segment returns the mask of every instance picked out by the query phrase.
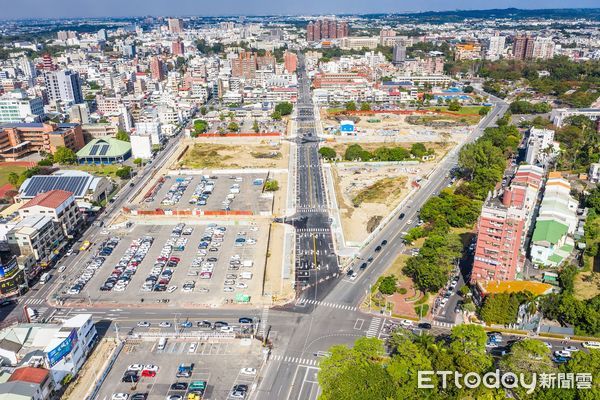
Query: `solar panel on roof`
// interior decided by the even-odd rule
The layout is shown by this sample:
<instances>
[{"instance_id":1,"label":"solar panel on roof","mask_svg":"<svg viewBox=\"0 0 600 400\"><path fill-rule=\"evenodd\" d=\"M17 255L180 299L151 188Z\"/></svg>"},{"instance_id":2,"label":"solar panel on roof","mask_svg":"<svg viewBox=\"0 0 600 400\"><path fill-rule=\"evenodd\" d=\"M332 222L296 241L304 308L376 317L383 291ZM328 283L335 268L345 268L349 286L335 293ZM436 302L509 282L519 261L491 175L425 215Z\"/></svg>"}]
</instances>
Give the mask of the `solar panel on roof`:
<instances>
[{"instance_id":1,"label":"solar panel on roof","mask_svg":"<svg viewBox=\"0 0 600 400\"><path fill-rule=\"evenodd\" d=\"M29 198L34 197L40 193L47 192L51 190L58 189L68 191L74 193L76 197L81 197L85 195L85 191L89 182L92 178L88 176L33 176L30 180L27 186L24 190L24 197Z\"/></svg>"},{"instance_id":2,"label":"solar panel on roof","mask_svg":"<svg viewBox=\"0 0 600 400\"><path fill-rule=\"evenodd\" d=\"M91 149L89 154L92 155L96 155L98 151L100 146L98 145L93 145Z\"/></svg>"},{"instance_id":3,"label":"solar panel on roof","mask_svg":"<svg viewBox=\"0 0 600 400\"><path fill-rule=\"evenodd\" d=\"M104 156L102 155L106 155L110 147L109 145L104 145L103 147L102 145L101 151L100 149L99 155Z\"/></svg>"}]
</instances>

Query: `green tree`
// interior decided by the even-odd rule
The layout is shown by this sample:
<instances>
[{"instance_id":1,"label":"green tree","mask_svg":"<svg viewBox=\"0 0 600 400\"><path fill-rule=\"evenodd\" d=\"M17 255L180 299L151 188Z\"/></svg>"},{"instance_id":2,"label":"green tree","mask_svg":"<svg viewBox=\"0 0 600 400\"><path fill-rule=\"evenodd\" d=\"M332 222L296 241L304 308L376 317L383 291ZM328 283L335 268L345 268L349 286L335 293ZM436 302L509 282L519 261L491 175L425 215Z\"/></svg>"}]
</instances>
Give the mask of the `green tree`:
<instances>
[{"instance_id":1,"label":"green tree","mask_svg":"<svg viewBox=\"0 0 600 400\"><path fill-rule=\"evenodd\" d=\"M396 285L397 279L394 275L390 275L388 276L384 276L379 285L379 290L382 294L389 295L394 294L396 290Z\"/></svg>"},{"instance_id":2,"label":"green tree","mask_svg":"<svg viewBox=\"0 0 600 400\"><path fill-rule=\"evenodd\" d=\"M116 176L124 180L129 179L131 178L132 168L133 167L127 166L122 166L124 167L119 168L115 173Z\"/></svg>"},{"instance_id":3,"label":"green tree","mask_svg":"<svg viewBox=\"0 0 600 400\"><path fill-rule=\"evenodd\" d=\"M371 158L371 154L367 151L362 148L359 144L351 144L346 150L344 155L344 159L350 161L360 160L363 161L367 161Z\"/></svg>"},{"instance_id":4,"label":"green tree","mask_svg":"<svg viewBox=\"0 0 600 400\"><path fill-rule=\"evenodd\" d=\"M142 158L138 158L140 157L136 158L133 161L134 164L139 167L143 162Z\"/></svg>"},{"instance_id":5,"label":"green tree","mask_svg":"<svg viewBox=\"0 0 600 400\"><path fill-rule=\"evenodd\" d=\"M353 101L349 101L351 102L347 102L345 106L346 111L356 111L357 109L356 103Z\"/></svg>"},{"instance_id":6,"label":"green tree","mask_svg":"<svg viewBox=\"0 0 600 400\"><path fill-rule=\"evenodd\" d=\"M508 325L516 322L517 320L518 309L520 304L519 297L515 296L514 293L499 293L486 296L483 306L481 307L480 314L481 318L488 324L497 324Z\"/></svg>"},{"instance_id":7,"label":"green tree","mask_svg":"<svg viewBox=\"0 0 600 400\"><path fill-rule=\"evenodd\" d=\"M205 116L206 115L208 111L206 107L207 106L203 106L200 108L200 112L202 116Z\"/></svg>"},{"instance_id":8,"label":"green tree","mask_svg":"<svg viewBox=\"0 0 600 400\"><path fill-rule=\"evenodd\" d=\"M477 325L461 324L452 328L451 335L450 353L453 357L456 368L459 372L465 373L472 372L482 372L488 370L492 365L492 357L486 353L486 349L487 335L483 328Z\"/></svg>"},{"instance_id":9,"label":"green tree","mask_svg":"<svg viewBox=\"0 0 600 400\"><path fill-rule=\"evenodd\" d=\"M488 114L491 110L491 107L487 106L484 106L480 108L478 113L479 113L480 116L484 116Z\"/></svg>"},{"instance_id":10,"label":"green tree","mask_svg":"<svg viewBox=\"0 0 600 400\"><path fill-rule=\"evenodd\" d=\"M417 158L420 158L424 156L428 153L427 149L424 144L419 142L420 143L415 143L411 145L411 151L410 149L411 154Z\"/></svg>"},{"instance_id":11,"label":"green tree","mask_svg":"<svg viewBox=\"0 0 600 400\"><path fill-rule=\"evenodd\" d=\"M274 111L278 111L281 116L285 116L291 114L293 110L293 106L292 103L288 102L282 102L278 104L277 104Z\"/></svg>"},{"instance_id":12,"label":"green tree","mask_svg":"<svg viewBox=\"0 0 600 400\"><path fill-rule=\"evenodd\" d=\"M468 85L464 87L463 90L464 93L472 93L474 92L474 88L472 86Z\"/></svg>"},{"instance_id":13,"label":"green tree","mask_svg":"<svg viewBox=\"0 0 600 400\"><path fill-rule=\"evenodd\" d=\"M232 121L228 124L227 129L231 132L238 132L240 129L240 127L236 122Z\"/></svg>"},{"instance_id":14,"label":"green tree","mask_svg":"<svg viewBox=\"0 0 600 400\"><path fill-rule=\"evenodd\" d=\"M77 161L77 157L74 151L66 147L62 146L58 146L53 156L54 161L59 164L72 164Z\"/></svg>"},{"instance_id":15,"label":"green tree","mask_svg":"<svg viewBox=\"0 0 600 400\"><path fill-rule=\"evenodd\" d=\"M456 112L460 110L461 108L461 107L460 103L456 100L452 100L449 104L448 106L448 110L451 111Z\"/></svg>"},{"instance_id":16,"label":"green tree","mask_svg":"<svg viewBox=\"0 0 600 400\"><path fill-rule=\"evenodd\" d=\"M194 121L194 132L193 130L194 137L207 132L209 128L209 123L204 120L200 119Z\"/></svg>"},{"instance_id":17,"label":"green tree","mask_svg":"<svg viewBox=\"0 0 600 400\"><path fill-rule=\"evenodd\" d=\"M274 120L278 121L282 119L282 116L280 112L276 110L271 114L271 118Z\"/></svg>"},{"instance_id":18,"label":"green tree","mask_svg":"<svg viewBox=\"0 0 600 400\"><path fill-rule=\"evenodd\" d=\"M319 149L319 153L324 159L329 160L333 160L337 158L337 154L335 150L333 148L324 146Z\"/></svg>"},{"instance_id":19,"label":"green tree","mask_svg":"<svg viewBox=\"0 0 600 400\"><path fill-rule=\"evenodd\" d=\"M20 186L19 183L20 178L19 174L18 174L14 172L9 172L9 173L7 177L9 183L13 186L18 188Z\"/></svg>"},{"instance_id":20,"label":"green tree","mask_svg":"<svg viewBox=\"0 0 600 400\"><path fill-rule=\"evenodd\" d=\"M268 180L265 184L265 188L264 186L265 191L276 191L279 189L279 185L277 180L270 179L272 180Z\"/></svg>"},{"instance_id":21,"label":"green tree","mask_svg":"<svg viewBox=\"0 0 600 400\"><path fill-rule=\"evenodd\" d=\"M125 131L121 130L120 130L116 133L115 137L118 141L119 140L127 142L130 142L130 136Z\"/></svg>"},{"instance_id":22,"label":"green tree","mask_svg":"<svg viewBox=\"0 0 600 400\"><path fill-rule=\"evenodd\" d=\"M259 124L257 120L254 120L253 125L253 127L252 128L255 133L259 133L260 132L260 128Z\"/></svg>"},{"instance_id":23,"label":"green tree","mask_svg":"<svg viewBox=\"0 0 600 400\"><path fill-rule=\"evenodd\" d=\"M362 104L361 102L360 109L362 111L371 111L371 107L369 103L363 102Z\"/></svg>"}]
</instances>

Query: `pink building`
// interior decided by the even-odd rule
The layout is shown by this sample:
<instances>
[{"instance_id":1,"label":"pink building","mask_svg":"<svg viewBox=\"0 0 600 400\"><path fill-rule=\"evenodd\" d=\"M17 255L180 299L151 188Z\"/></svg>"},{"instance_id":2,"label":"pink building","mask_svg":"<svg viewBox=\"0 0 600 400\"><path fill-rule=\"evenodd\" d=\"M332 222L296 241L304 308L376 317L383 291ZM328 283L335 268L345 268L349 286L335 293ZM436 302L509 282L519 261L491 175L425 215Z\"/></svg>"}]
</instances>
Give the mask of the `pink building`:
<instances>
[{"instance_id":1,"label":"pink building","mask_svg":"<svg viewBox=\"0 0 600 400\"><path fill-rule=\"evenodd\" d=\"M544 174L543 169L536 166L524 165L519 167L509 187L501 194L500 198L490 196L484 205L477 225L477 239L475 251L471 282L488 281L514 280L520 271L524 261L524 241L531 226L533 212L537 202L539 191L542 185Z\"/></svg>"}]
</instances>

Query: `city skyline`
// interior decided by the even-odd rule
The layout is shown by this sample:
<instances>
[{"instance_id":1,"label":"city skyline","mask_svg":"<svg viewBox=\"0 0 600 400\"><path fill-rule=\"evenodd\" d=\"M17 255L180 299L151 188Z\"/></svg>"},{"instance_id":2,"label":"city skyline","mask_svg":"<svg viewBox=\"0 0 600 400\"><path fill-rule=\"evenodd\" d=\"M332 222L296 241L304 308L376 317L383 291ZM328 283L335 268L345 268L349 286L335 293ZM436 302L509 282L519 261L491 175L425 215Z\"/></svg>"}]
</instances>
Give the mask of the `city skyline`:
<instances>
[{"instance_id":1,"label":"city skyline","mask_svg":"<svg viewBox=\"0 0 600 400\"><path fill-rule=\"evenodd\" d=\"M175 4L152 0L147 1L133 0L125 3L115 0L107 0L101 3L84 3L74 0L57 0L50 3L41 3L36 0L25 0L18 3L12 3L4 12L4 19L37 18L117 17L152 15L196 15L217 16L240 15L303 15L330 14L399 13L439 11L520 8L518 9L555 9L565 8L564 3L557 0L545 1L533 1L526 4L513 0L504 0L495 4L493 8L481 8L481 3L473 0L460 0L450 3L439 0L431 0L419 3L397 2L393 0L379 0L368 2L353 0L346 1L332 0L326 1L308 0L301 4L258 0L251 4L238 0L229 0L222 2L198 2L191 0L179 0ZM592 8L598 6L594 0L575 0L568 8Z\"/></svg>"}]
</instances>

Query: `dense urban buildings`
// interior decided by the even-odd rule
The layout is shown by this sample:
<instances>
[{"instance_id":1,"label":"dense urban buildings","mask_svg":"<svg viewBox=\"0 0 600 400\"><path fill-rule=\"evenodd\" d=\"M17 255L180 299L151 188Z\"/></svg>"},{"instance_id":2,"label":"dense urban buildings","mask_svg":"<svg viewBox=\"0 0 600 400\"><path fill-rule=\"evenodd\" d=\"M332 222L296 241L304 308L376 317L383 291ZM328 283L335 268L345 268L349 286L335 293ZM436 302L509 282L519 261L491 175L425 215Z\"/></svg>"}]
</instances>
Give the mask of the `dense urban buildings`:
<instances>
[{"instance_id":1,"label":"dense urban buildings","mask_svg":"<svg viewBox=\"0 0 600 400\"><path fill-rule=\"evenodd\" d=\"M309 42L317 41L317 42L323 39L337 39L349 36L349 25L347 21L342 21L334 19L330 19L324 18L309 22L306 29L307 33L306 37Z\"/></svg>"}]
</instances>

